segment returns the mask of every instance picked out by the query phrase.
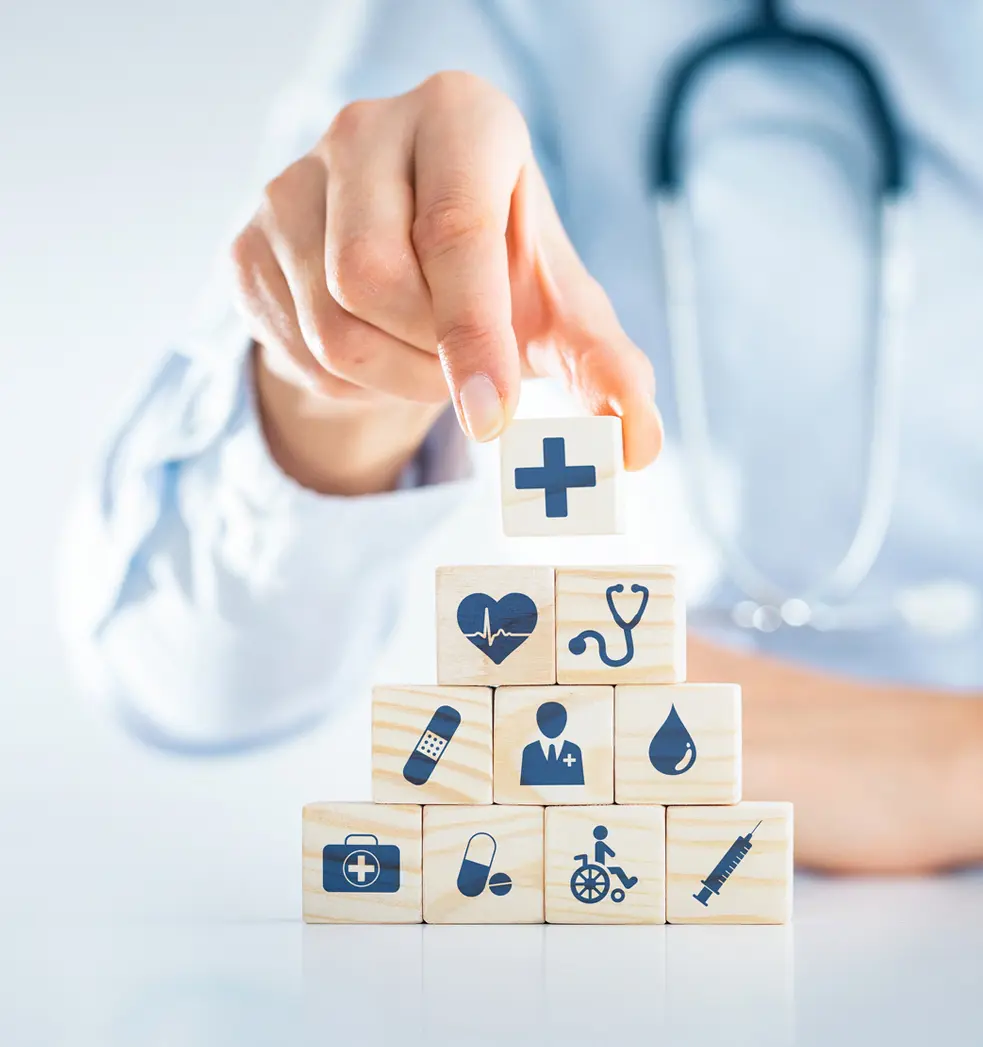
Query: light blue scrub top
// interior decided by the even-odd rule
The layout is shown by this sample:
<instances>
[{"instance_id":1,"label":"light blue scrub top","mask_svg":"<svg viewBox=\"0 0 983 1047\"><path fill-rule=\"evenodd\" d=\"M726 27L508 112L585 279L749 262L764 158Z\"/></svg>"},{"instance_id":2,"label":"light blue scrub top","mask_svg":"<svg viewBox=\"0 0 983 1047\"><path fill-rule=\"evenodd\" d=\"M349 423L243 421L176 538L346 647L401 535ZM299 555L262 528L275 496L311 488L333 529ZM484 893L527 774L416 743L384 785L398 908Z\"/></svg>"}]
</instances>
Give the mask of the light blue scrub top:
<instances>
[{"instance_id":1,"label":"light blue scrub top","mask_svg":"<svg viewBox=\"0 0 983 1047\"><path fill-rule=\"evenodd\" d=\"M209 321L170 353L118 428L69 528L62 609L71 649L86 680L135 730L158 743L205 750L254 744L297 730L365 689L368 668L400 611L400 580L411 549L468 494L466 455L453 424L439 424L398 492L373 498L324 498L302 490L279 473L266 454L253 407L246 358L248 339L220 288ZM745 58L718 70L697 94L687 136L689 194L696 228L704 370L719 481L714 496L746 553L792 592L829 572L852 538L862 495L869 433L875 160L850 80L821 64ZM856 602L893 611L872 631L823 635L806 629L754 635L719 624L741 594L721 578L691 611L691 622L725 640L864 677L970 689L983 687L983 5L911 0L902 7L877 0L812 0L788 5L793 17L831 28L866 48L880 67L903 124L912 167L914 288L905 330L900 483L888 541ZM441 68L469 69L507 90L527 116L539 157L575 246L609 294L628 333L654 361L671 450L678 438L659 256L647 183L647 146L667 63L682 48L744 16L754 4L704 0L487 0L372 0L334 4L305 70L281 98L263 170L268 177L309 147L348 99L401 93Z\"/></svg>"}]
</instances>

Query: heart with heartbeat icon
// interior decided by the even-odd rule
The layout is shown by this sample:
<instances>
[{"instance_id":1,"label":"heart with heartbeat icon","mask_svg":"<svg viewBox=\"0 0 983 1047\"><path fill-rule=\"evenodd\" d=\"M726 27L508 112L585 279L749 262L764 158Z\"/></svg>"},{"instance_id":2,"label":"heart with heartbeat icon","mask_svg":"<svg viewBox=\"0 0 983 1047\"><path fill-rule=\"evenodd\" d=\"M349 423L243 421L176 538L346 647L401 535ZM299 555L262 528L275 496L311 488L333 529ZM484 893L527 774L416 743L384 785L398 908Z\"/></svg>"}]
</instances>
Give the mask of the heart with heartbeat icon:
<instances>
[{"instance_id":1,"label":"heart with heartbeat icon","mask_svg":"<svg viewBox=\"0 0 983 1047\"><path fill-rule=\"evenodd\" d=\"M465 637L498 666L529 637L534 630L538 619L536 605L527 595L513 592L507 594L497 601L485 593L473 593L462 599L457 611L457 622Z\"/></svg>"}]
</instances>

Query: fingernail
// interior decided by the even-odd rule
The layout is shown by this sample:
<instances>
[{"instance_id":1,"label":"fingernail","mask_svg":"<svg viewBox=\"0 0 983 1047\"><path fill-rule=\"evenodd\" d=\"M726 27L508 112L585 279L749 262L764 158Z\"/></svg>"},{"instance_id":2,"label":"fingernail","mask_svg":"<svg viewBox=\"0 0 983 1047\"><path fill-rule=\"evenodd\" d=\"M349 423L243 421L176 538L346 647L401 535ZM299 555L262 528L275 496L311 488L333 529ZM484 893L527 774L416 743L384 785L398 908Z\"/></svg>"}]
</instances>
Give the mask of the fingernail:
<instances>
[{"instance_id":1,"label":"fingernail","mask_svg":"<svg viewBox=\"0 0 983 1047\"><path fill-rule=\"evenodd\" d=\"M460 403L467 429L474 440L481 442L491 440L499 434L504 425L505 417L500 396L493 382L484 374L476 373L467 378L460 389Z\"/></svg>"}]
</instances>

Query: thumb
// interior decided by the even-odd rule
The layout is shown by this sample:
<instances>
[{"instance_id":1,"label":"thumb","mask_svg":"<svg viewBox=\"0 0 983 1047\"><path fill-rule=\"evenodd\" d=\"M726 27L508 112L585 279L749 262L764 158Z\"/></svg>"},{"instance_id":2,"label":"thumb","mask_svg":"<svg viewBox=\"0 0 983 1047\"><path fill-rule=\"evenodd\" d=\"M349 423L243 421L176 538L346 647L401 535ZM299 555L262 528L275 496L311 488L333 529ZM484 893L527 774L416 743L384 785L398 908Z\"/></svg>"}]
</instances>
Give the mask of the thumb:
<instances>
[{"instance_id":1,"label":"thumb","mask_svg":"<svg viewBox=\"0 0 983 1047\"><path fill-rule=\"evenodd\" d=\"M535 351L528 354L530 365L536 373L548 373L559 377L593 415L617 416L622 420L625 468L638 471L650 464L660 453L663 441L662 419L655 402L655 380L650 362L621 329L616 320L606 325L584 324L581 316L577 321L561 328L559 335L542 353Z\"/></svg>"},{"instance_id":2,"label":"thumb","mask_svg":"<svg viewBox=\"0 0 983 1047\"><path fill-rule=\"evenodd\" d=\"M663 439L662 419L655 403L655 377L650 361L625 333L604 290L587 271L565 233L540 174L540 184L532 190L538 198L536 247L533 264L549 318L544 337L531 339L525 346L526 365L534 374L559 378L592 414L620 417L623 425L625 465L628 470L640 470L652 462L661 450Z\"/></svg>"}]
</instances>

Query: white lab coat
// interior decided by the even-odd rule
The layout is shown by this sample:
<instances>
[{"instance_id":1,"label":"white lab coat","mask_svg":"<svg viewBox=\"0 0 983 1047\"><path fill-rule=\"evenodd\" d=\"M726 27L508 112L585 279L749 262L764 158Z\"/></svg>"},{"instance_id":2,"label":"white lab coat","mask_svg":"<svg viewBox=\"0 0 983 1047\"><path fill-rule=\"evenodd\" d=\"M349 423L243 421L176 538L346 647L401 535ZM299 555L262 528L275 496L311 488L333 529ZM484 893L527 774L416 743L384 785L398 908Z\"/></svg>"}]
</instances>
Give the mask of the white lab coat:
<instances>
[{"instance_id":1,"label":"white lab coat","mask_svg":"<svg viewBox=\"0 0 983 1047\"><path fill-rule=\"evenodd\" d=\"M253 403L246 334L219 290L210 323L168 354L117 428L68 528L62 590L64 632L82 677L134 730L160 744L200 750L243 747L296 731L364 690L371 666L400 609L400 579L415 548L467 493L467 455L451 418L439 423L397 492L367 498L322 498L280 474L266 452ZM873 151L849 81L823 66L747 59L718 70L698 93L687 135L690 198L696 221L704 363L718 476L713 495L748 554L793 590L830 570L852 536L863 486L869 399ZM752 636L721 625L738 594L722 577L691 614L719 637L859 675L969 688L983 688L983 76L983 7L913 0L901 6L873 0L811 0L791 5L792 16L833 27L866 48L880 66L900 113L913 162L915 287L906 333L900 484L890 534L856 601L902 613L864 633L821 635L804 629ZM346 100L403 92L440 68L467 68L500 86L520 104L567 228L587 265L609 293L627 331L653 358L671 447L677 428L645 154L666 63L680 48L742 16L752 6L719 0L622 0L608 5L586 0L369 0L335 4L306 71L281 99L266 166L270 175L308 148Z\"/></svg>"}]
</instances>

